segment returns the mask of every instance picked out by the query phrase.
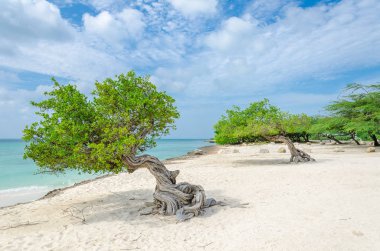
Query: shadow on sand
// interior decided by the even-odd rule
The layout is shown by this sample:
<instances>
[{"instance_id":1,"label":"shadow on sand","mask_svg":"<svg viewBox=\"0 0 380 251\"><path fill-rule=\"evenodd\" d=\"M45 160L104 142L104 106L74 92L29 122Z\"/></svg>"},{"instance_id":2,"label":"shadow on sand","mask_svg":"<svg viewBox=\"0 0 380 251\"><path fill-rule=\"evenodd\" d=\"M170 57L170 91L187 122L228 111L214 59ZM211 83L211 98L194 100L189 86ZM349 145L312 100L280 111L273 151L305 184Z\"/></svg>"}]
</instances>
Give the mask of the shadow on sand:
<instances>
[{"instance_id":1,"label":"shadow on sand","mask_svg":"<svg viewBox=\"0 0 380 251\"><path fill-rule=\"evenodd\" d=\"M140 215L141 210L149 206L153 200L153 190L145 189L137 189L133 190L120 192L111 192L111 193L93 200L85 201L68 205L65 211L65 215L72 218L73 222L88 224L105 221L124 221L132 225L146 224L150 227L161 227L163 222L166 224L177 224L176 216L148 215ZM219 190L212 190L210 191L206 191L207 197L213 197L218 201L222 201L224 205L222 206L218 205L205 209L203 214L198 217L211 217L220 211L230 208L243 208L247 206L247 202L242 203L237 199L224 197Z\"/></svg>"},{"instance_id":2,"label":"shadow on sand","mask_svg":"<svg viewBox=\"0 0 380 251\"><path fill-rule=\"evenodd\" d=\"M261 159L255 158L246 160L242 160L234 161L233 164L234 167L245 166L256 166L275 165L289 165L291 164L289 160L290 158L291 157L284 159L279 159L267 158L269 159L259 158Z\"/></svg>"}]
</instances>

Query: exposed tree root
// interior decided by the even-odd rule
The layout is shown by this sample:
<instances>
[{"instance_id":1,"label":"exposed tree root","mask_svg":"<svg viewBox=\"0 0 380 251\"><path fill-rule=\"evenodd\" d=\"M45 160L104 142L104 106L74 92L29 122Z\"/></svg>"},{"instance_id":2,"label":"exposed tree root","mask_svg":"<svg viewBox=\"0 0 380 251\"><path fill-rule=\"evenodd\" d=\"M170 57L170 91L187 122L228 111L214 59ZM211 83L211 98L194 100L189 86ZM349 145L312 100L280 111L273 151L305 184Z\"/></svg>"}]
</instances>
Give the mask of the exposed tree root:
<instances>
[{"instance_id":1,"label":"exposed tree root","mask_svg":"<svg viewBox=\"0 0 380 251\"><path fill-rule=\"evenodd\" d=\"M154 206L151 213L155 214L156 213L164 215L175 215L179 221L184 221L202 213L205 208L218 204L213 198L206 199L204 189L200 186L191 184L186 182L176 183L176 178L179 174L179 170L169 171L160 160L155 157L148 155L144 155L136 157L125 157L125 163L128 167L128 172L134 172L136 169L144 167L148 169L152 175L156 178L156 187L153 195L154 199Z\"/></svg>"},{"instance_id":2,"label":"exposed tree root","mask_svg":"<svg viewBox=\"0 0 380 251\"><path fill-rule=\"evenodd\" d=\"M304 162L315 161L315 159L305 152L301 150L296 148L290 139L284 136L277 136L276 139L277 140L282 142L286 144L291 154L290 162L298 163L299 162Z\"/></svg>"}]
</instances>

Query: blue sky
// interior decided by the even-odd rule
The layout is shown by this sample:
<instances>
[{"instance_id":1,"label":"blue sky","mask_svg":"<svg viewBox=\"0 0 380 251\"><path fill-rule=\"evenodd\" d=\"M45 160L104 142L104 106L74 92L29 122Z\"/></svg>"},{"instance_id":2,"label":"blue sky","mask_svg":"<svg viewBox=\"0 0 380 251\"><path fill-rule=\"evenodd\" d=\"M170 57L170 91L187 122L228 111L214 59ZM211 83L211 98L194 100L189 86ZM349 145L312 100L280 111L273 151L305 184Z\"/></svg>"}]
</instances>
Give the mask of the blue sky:
<instances>
[{"instance_id":1,"label":"blue sky","mask_svg":"<svg viewBox=\"0 0 380 251\"><path fill-rule=\"evenodd\" d=\"M296 113L321 114L324 106L336 98L343 87L350 82L371 83L380 82L380 4L379 0L304 1L282 0L257 0L249 1L235 0L82 0L18 1L4 0L0 17L0 138L20 138L25 125L37 119L28 101L43 99L43 92L51 87L51 76L63 83L76 83L83 92L89 94L95 81L134 69L140 74L149 74L155 84L175 98L182 117L177 121L177 130L171 133L170 138L208 138L213 136L213 125L227 109L233 105L246 106L251 102L267 98L284 110Z\"/></svg>"}]
</instances>

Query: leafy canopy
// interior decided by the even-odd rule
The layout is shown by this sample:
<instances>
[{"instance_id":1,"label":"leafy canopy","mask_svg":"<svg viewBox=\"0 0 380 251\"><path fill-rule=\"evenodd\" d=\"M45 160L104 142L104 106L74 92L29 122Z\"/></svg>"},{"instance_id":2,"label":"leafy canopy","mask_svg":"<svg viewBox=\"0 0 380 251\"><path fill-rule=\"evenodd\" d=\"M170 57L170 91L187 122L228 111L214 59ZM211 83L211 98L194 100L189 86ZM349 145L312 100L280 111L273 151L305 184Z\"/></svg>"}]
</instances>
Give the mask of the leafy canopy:
<instances>
[{"instance_id":1,"label":"leafy canopy","mask_svg":"<svg viewBox=\"0 0 380 251\"><path fill-rule=\"evenodd\" d=\"M174 104L175 100L163 92L159 92L153 84L149 81L149 77L139 77L131 70L126 75L122 74L113 79L109 78L101 82L96 82L92 100L90 100L73 85L61 85L53 79L54 83L53 90L45 93L47 99L40 102L31 103L40 110L36 114L40 116L41 120L25 127L23 139L28 142L23 158L32 158L43 171L63 172L67 169L76 169L82 172L119 172L127 168L125 161L126 156L133 156L155 145L156 138L169 133L170 128L174 128L174 120L180 116Z\"/></svg>"},{"instance_id":2,"label":"leafy canopy","mask_svg":"<svg viewBox=\"0 0 380 251\"><path fill-rule=\"evenodd\" d=\"M314 122L311 127L309 131L313 134L320 135L318 136L325 135L331 135L348 134L348 133L344 127L348 122L348 120L344 118L340 117L328 116L330 117L325 117L317 116L319 117L315 117Z\"/></svg>"},{"instance_id":3,"label":"leafy canopy","mask_svg":"<svg viewBox=\"0 0 380 251\"><path fill-rule=\"evenodd\" d=\"M343 131L344 132L355 132L362 135L375 135L380 133L380 84L365 85L359 84L349 84L344 90L344 96L326 107L326 108L335 119L331 121L334 129Z\"/></svg>"},{"instance_id":4,"label":"leafy canopy","mask_svg":"<svg viewBox=\"0 0 380 251\"><path fill-rule=\"evenodd\" d=\"M303 113L299 114L294 114L284 113L282 123L284 124L283 128L285 136L289 137L291 140L296 141L301 141L301 136L306 141L308 141L310 135L310 131L315 119Z\"/></svg>"},{"instance_id":5,"label":"leafy canopy","mask_svg":"<svg viewBox=\"0 0 380 251\"><path fill-rule=\"evenodd\" d=\"M252 103L246 109L242 109L236 106L231 109L226 111L226 115L223 115L219 121L214 125L215 133L215 139L218 144L234 144L262 140L275 135L286 135L288 132L293 133L302 132L308 128L309 118L305 114L297 115L293 115L283 112L277 107L270 104L268 98L261 101Z\"/></svg>"}]
</instances>

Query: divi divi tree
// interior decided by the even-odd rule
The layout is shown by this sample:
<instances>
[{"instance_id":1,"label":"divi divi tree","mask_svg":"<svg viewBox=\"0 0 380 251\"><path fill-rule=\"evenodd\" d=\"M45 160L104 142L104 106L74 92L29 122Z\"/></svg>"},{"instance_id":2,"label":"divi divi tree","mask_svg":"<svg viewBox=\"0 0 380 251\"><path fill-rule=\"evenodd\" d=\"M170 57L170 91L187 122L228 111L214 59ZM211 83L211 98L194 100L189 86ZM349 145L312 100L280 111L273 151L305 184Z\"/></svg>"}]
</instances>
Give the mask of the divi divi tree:
<instances>
[{"instance_id":1,"label":"divi divi tree","mask_svg":"<svg viewBox=\"0 0 380 251\"><path fill-rule=\"evenodd\" d=\"M301 119L305 116L303 115L296 116L285 112L283 112L277 107L270 104L268 98L261 101L252 103L245 109L235 106L231 109L226 111L226 115L223 115L219 121L214 125L215 133L215 139L218 144L236 144L245 142L264 141L262 140L275 141L280 141L286 144L291 154L290 162L302 162L315 161L312 157L305 152L295 147L288 135L293 132L302 131L298 128L304 124Z\"/></svg>"},{"instance_id":2,"label":"divi divi tree","mask_svg":"<svg viewBox=\"0 0 380 251\"><path fill-rule=\"evenodd\" d=\"M350 84L344 89L341 97L336 101L326 107L326 108L336 120L342 121L344 122L343 129L346 131L355 133L363 137L368 136L373 140L374 146L380 146L379 140L377 138L380 134L380 84L372 84L366 85L353 83L355 84Z\"/></svg>"},{"instance_id":3,"label":"divi divi tree","mask_svg":"<svg viewBox=\"0 0 380 251\"><path fill-rule=\"evenodd\" d=\"M154 206L151 212L167 215L177 215L178 220L186 220L201 213L202 209L215 204L215 200L206 198L202 187L184 182L176 183L179 170L169 171L158 158L148 155L141 155L144 151L156 145L155 139L168 134L179 114L174 104L175 100L164 92L159 92L147 77L139 77L132 70L127 75L122 74L113 79L109 78L101 82L96 82L92 99L88 98L73 85L61 85L53 79L54 83L53 90L45 93L47 99L32 103L39 111L35 113L40 116L41 120L25 127L23 139L28 143L23 157L33 159L43 172L63 172L68 169L72 169L88 173L117 173L125 171L132 173L139 168L147 168L156 180L156 186L154 194Z\"/></svg>"}]
</instances>

